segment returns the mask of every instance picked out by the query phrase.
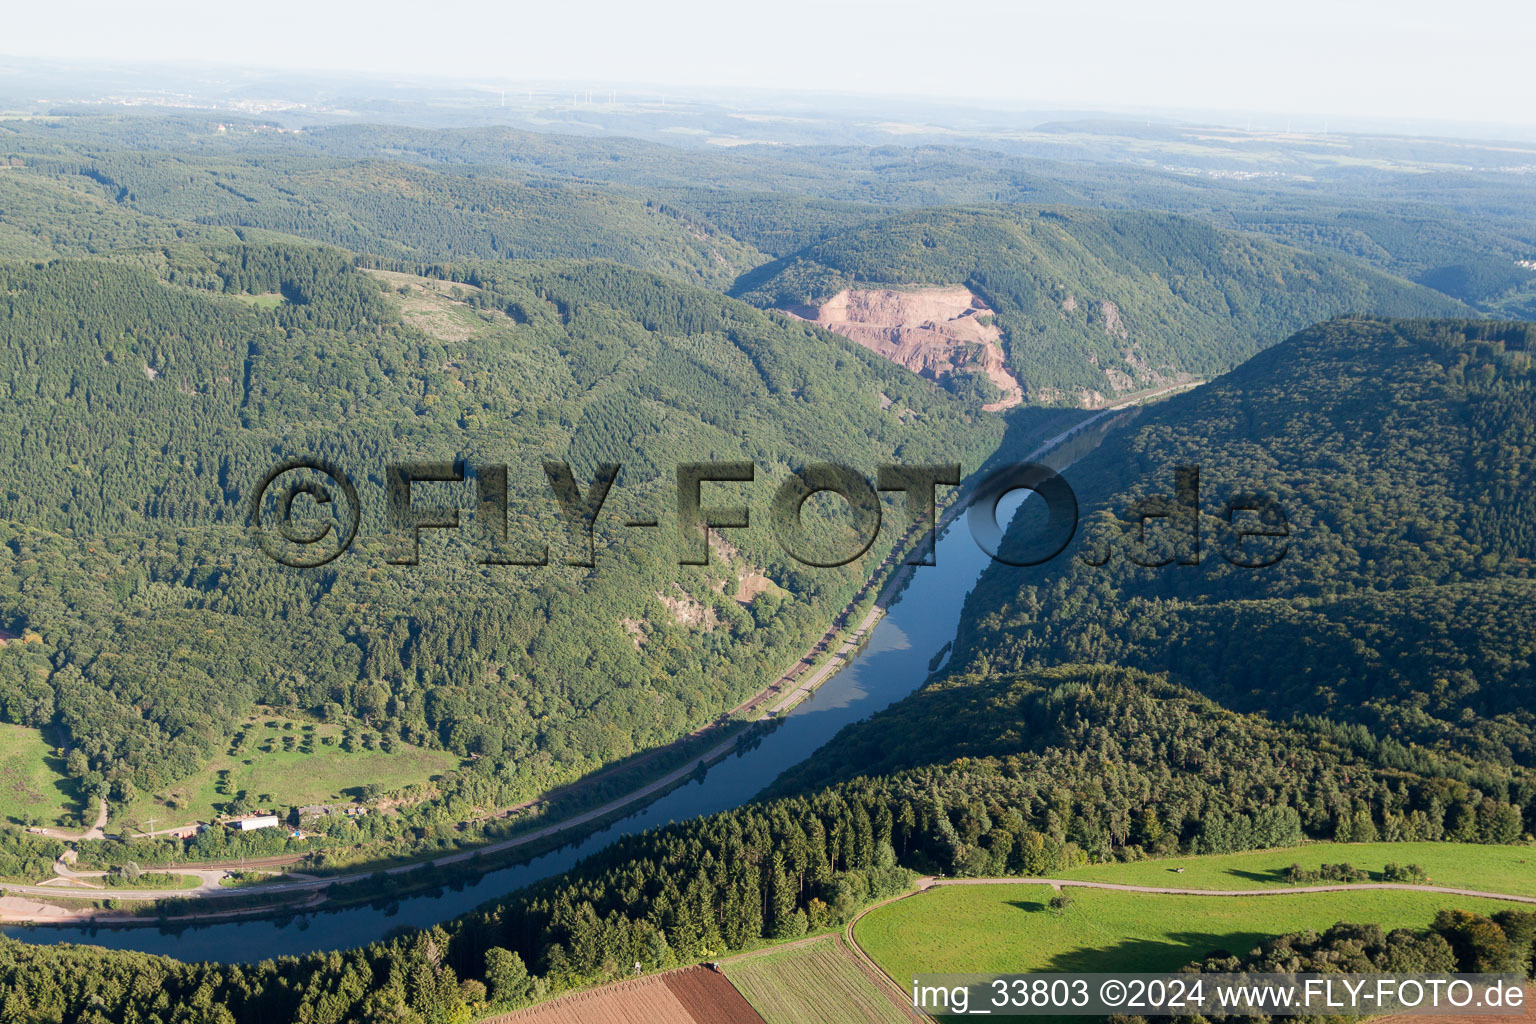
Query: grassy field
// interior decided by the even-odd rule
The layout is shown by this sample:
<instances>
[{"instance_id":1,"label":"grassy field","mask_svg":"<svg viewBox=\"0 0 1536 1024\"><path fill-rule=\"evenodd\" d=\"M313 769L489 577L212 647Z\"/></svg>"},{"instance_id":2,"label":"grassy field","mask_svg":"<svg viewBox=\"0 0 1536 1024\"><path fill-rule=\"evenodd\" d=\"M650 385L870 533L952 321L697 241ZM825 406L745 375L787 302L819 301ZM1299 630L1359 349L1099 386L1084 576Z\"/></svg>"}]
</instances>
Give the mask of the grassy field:
<instances>
[{"instance_id":1,"label":"grassy field","mask_svg":"<svg viewBox=\"0 0 1536 1024\"><path fill-rule=\"evenodd\" d=\"M0 724L0 817L21 824L78 824L79 805L74 796L73 788L63 773L63 759L55 756L54 749L38 730L10 724Z\"/></svg>"},{"instance_id":2,"label":"grassy field","mask_svg":"<svg viewBox=\"0 0 1536 1024\"><path fill-rule=\"evenodd\" d=\"M1388 927L1426 927L1440 908L1454 907L1490 913L1516 904L1438 894L1383 890L1271 896L1180 896L1081 889L1069 890L1073 903L1060 915L1047 908L1054 891L1046 885L944 886L872 911L856 927L857 942L897 981L905 984L916 973L1015 973L1037 971L1160 971L1173 969L1216 949L1244 955L1267 937L1308 929L1324 929L1338 922L1373 923Z\"/></svg>"},{"instance_id":3,"label":"grassy field","mask_svg":"<svg viewBox=\"0 0 1536 1024\"><path fill-rule=\"evenodd\" d=\"M1523 895L1536 895L1536 847L1421 842L1352 844L1312 843L1298 847L1210 856L1189 857L1124 864L1102 864L1055 873L1064 878L1155 886L1212 889L1249 889L1287 885L1282 874L1293 862L1314 871L1323 863L1347 862L1370 873L1372 881L1382 881L1381 870L1387 862L1422 865L1433 884Z\"/></svg>"},{"instance_id":4,"label":"grassy field","mask_svg":"<svg viewBox=\"0 0 1536 1024\"><path fill-rule=\"evenodd\" d=\"M269 715L248 718L233 745L198 772L164 792L141 796L128 806L113 809L113 824L141 825L154 816L157 828L213 817L216 805L226 804L243 790L251 802L267 807L343 802L354 797L361 787L372 784L387 792L413 783L423 783L461 764L459 756L396 742L392 751L359 747L351 751L342 750L343 726L331 724L293 721Z\"/></svg>"},{"instance_id":5,"label":"grassy field","mask_svg":"<svg viewBox=\"0 0 1536 1024\"><path fill-rule=\"evenodd\" d=\"M398 290L402 317L407 323L444 342L463 341L497 328L506 329L512 322L494 314L484 314L451 297L456 293L461 295L478 292L477 287L389 271L369 270L370 275L387 283Z\"/></svg>"},{"instance_id":6,"label":"grassy field","mask_svg":"<svg viewBox=\"0 0 1536 1024\"><path fill-rule=\"evenodd\" d=\"M146 871L134 882L121 881L109 885L104 877L91 880L105 887L100 891L109 897L111 893L121 891L131 891L137 889L162 890L183 889L196 889L201 883L201 879L193 875Z\"/></svg>"},{"instance_id":7,"label":"grassy field","mask_svg":"<svg viewBox=\"0 0 1536 1024\"><path fill-rule=\"evenodd\" d=\"M722 966L727 977L768 1024L842 1024L850 1019L873 1024L905 1024L914 1019L898 1009L864 972L848 952L841 948L835 935L825 937L821 941L769 954L726 961Z\"/></svg>"},{"instance_id":8,"label":"grassy field","mask_svg":"<svg viewBox=\"0 0 1536 1024\"><path fill-rule=\"evenodd\" d=\"M274 309L281 305L285 299L278 293L251 294L240 293L230 296L257 308Z\"/></svg>"}]
</instances>

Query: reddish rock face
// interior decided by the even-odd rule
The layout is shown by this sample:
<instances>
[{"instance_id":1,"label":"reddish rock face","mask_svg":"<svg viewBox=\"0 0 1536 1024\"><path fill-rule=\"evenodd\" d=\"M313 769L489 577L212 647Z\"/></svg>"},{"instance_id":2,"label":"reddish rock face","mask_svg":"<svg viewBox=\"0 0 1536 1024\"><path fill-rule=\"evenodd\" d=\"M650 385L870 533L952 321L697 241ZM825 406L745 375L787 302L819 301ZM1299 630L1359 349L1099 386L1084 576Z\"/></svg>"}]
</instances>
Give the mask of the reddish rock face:
<instances>
[{"instance_id":1,"label":"reddish rock face","mask_svg":"<svg viewBox=\"0 0 1536 1024\"><path fill-rule=\"evenodd\" d=\"M999 327L981 319L992 312L984 302L965 287L953 286L900 291L844 289L818 307L796 306L785 311L836 332L880 355L935 381L953 372L984 373L1003 394L999 400L983 407L992 412L1022 403L1023 389L1006 365Z\"/></svg>"}]
</instances>

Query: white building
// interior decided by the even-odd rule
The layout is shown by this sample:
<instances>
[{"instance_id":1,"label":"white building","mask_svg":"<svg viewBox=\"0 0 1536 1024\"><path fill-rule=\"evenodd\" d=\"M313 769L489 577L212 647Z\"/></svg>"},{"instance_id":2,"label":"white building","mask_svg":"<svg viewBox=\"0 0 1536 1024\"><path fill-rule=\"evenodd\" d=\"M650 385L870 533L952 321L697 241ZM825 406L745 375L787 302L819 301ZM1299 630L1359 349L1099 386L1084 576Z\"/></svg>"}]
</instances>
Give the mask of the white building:
<instances>
[{"instance_id":1,"label":"white building","mask_svg":"<svg viewBox=\"0 0 1536 1024\"><path fill-rule=\"evenodd\" d=\"M275 827L280 823L276 815L253 815L235 820L230 823L241 831L249 831L264 828Z\"/></svg>"}]
</instances>

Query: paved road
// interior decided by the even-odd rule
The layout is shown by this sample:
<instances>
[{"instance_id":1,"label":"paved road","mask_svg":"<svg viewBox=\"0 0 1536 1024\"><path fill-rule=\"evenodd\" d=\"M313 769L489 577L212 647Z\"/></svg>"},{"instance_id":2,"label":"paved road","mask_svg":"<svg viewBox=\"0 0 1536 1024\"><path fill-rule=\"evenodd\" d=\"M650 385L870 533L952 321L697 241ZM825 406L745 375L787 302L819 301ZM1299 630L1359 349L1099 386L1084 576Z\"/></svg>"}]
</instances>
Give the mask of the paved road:
<instances>
[{"instance_id":1,"label":"paved road","mask_svg":"<svg viewBox=\"0 0 1536 1024\"><path fill-rule=\"evenodd\" d=\"M847 636L843 643L825 663L799 681L770 707L770 713L776 714L793 706L816 689L845 664L887 609L892 600L914 571L914 566L903 565L887 582L869 611ZM1203 382L1197 381L1172 386L1144 394L1097 412L1043 443L1021 461L1031 461L1041 457L1087 426L1115 412L1170 391L1194 387ZM965 510L966 502L957 500L950 505L939 519L940 532Z\"/></svg>"}]
</instances>

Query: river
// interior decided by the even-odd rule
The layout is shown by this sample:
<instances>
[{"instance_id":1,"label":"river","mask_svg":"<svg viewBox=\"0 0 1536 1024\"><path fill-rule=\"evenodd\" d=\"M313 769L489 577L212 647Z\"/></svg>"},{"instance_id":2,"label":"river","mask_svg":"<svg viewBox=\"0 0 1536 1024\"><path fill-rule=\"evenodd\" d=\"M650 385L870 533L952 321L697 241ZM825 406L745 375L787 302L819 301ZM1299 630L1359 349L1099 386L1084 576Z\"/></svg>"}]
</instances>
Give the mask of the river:
<instances>
[{"instance_id":1,"label":"river","mask_svg":"<svg viewBox=\"0 0 1536 1024\"><path fill-rule=\"evenodd\" d=\"M949 528L939 541L934 567L920 567L900 598L876 625L867 642L851 662L785 716L753 746L711 766L702 780L690 780L633 814L564 847L515 866L492 871L461 887L403 897L383 908L371 905L313 912L284 920L262 919L182 926L164 930L152 925L109 927L17 925L2 929L7 936L36 943L82 942L172 956L185 961L249 962L280 956L353 947L378 939L401 926L426 926L444 921L516 889L564 871L624 835L736 807L754 797L782 771L804 760L846 725L865 718L911 693L928 677L930 659L955 637L964 600L989 561L962 523ZM1014 499L998 510L1003 522L1020 503Z\"/></svg>"}]
</instances>

